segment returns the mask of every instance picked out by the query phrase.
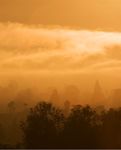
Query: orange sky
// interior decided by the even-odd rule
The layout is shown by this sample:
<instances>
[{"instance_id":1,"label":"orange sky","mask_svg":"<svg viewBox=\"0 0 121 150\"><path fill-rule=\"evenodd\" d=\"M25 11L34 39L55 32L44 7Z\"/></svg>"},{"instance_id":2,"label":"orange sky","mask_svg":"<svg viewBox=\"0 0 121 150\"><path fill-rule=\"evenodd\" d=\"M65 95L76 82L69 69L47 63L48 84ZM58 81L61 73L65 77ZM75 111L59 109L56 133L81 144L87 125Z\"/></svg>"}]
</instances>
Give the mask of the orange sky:
<instances>
[{"instance_id":1,"label":"orange sky","mask_svg":"<svg viewBox=\"0 0 121 150\"><path fill-rule=\"evenodd\" d=\"M2 22L11 21L25 23L30 24L36 24L57 25L61 25L74 27L77 26L81 28L92 29L111 30L116 31L121 31L121 25L120 27L121 21L121 1L119 0L0 0L0 21Z\"/></svg>"},{"instance_id":2,"label":"orange sky","mask_svg":"<svg viewBox=\"0 0 121 150\"><path fill-rule=\"evenodd\" d=\"M121 11L121 0L0 0L0 60L0 67L6 69L12 69L16 68L17 70L21 69L26 70L26 69L43 70L56 70L60 71L64 69L74 71L90 70L105 69L119 69L121 65L120 58L121 57L120 53L121 33L118 31L121 31L120 21ZM30 26L31 23L34 26ZM55 26L52 29L51 26ZM78 27L78 30L75 28Z\"/></svg>"},{"instance_id":3,"label":"orange sky","mask_svg":"<svg viewBox=\"0 0 121 150\"><path fill-rule=\"evenodd\" d=\"M102 80L106 89L112 89L117 87L121 88L121 16L121 0L0 0L0 69L1 83L3 79L7 80L20 77L21 78L20 82L28 80L34 84L35 84L35 77L37 81L41 78L42 87L47 84L52 86L53 84L57 86L69 84L76 84L83 89L86 82L85 90L88 87L92 88L92 81L97 79Z\"/></svg>"},{"instance_id":4,"label":"orange sky","mask_svg":"<svg viewBox=\"0 0 121 150\"><path fill-rule=\"evenodd\" d=\"M100 70L115 69L121 69L121 60L120 62L121 54L121 32L120 20L121 12L121 0L0 0L0 64L0 68L5 70L8 69L27 70L38 70L45 71L52 70L61 72L64 70L73 72L78 71Z\"/></svg>"}]
</instances>

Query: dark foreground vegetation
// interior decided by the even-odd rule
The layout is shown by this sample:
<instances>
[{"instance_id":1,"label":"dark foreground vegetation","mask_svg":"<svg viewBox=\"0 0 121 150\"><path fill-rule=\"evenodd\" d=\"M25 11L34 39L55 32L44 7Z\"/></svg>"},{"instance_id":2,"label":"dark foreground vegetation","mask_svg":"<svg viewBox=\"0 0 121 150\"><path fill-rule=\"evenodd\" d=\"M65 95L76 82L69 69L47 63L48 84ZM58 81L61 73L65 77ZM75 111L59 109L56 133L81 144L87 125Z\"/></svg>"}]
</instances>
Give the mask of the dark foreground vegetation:
<instances>
[{"instance_id":1,"label":"dark foreground vegetation","mask_svg":"<svg viewBox=\"0 0 121 150\"><path fill-rule=\"evenodd\" d=\"M82 106L78 105L71 108L67 110L61 109L49 103L43 102L39 103L35 107L30 110L25 120L21 122L20 123L20 127L22 131L22 138L21 143L20 143L13 147L9 145L3 144L1 143L0 149L1 148L32 148L49 148L47 149L54 148L76 148L74 149L83 148L121 148L121 108L105 110L103 109L99 111L99 110L92 108L89 106ZM16 129L14 129L15 131L16 133ZM10 137L13 138L15 137Z\"/></svg>"}]
</instances>

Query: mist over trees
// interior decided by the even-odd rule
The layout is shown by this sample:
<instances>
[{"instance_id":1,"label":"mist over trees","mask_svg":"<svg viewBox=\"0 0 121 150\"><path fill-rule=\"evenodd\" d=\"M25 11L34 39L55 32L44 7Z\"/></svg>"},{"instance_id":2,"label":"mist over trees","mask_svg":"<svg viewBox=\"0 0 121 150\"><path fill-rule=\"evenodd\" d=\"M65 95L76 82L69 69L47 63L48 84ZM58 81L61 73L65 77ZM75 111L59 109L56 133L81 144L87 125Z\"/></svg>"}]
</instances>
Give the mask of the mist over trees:
<instances>
[{"instance_id":1,"label":"mist over trees","mask_svg":"<svg viewBox=\"0 0 121 150\"><path fill-rule=\"evenodd\" d=\"M3 105L1 100L0 109L0 148L29 148L27 149L36 148L60 148L64 149L73 148L121 148L121 124L120 89L116 89L109 95L110 102L114 102L116 101L119 106L115 104L114 107L109 106L105 106L102 102L106 101L108 97L104 93L99 81L95 83L94 89L91 96L89 94L85 95L96 103L92 105L90 104L83 104L81 100L83 99L82 93L80 92L79 88L73 85L67 86L62 94L58 89L54 88L50 88L47 92L43 93L36 91L41 95L37 95L29 88L19 89L16 84L10 84L6 87L1 87L0 92L1 99L5 100L5 104Z\"/></svg>"}]
</instances>

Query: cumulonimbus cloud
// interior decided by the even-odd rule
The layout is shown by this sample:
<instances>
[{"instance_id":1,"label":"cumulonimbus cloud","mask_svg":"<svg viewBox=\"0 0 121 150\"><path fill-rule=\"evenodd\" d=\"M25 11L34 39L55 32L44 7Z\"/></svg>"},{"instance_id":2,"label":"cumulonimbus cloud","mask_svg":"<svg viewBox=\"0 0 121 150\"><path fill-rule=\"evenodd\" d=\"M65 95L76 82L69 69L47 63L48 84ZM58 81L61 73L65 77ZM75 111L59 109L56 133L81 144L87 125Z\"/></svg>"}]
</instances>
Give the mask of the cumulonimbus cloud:
<instances>
[{"instance_id":1,"label":"cumulonimbus cloud","mask_svg":"<svg viewBox=\"0 0 121 150\"><path fill-rule=\"evenodd\" d=\"M0 69L14 69L37 70L41 71L50 70L61 71L65 70L80 71L92 69L92 70L97 69L121 67L121 61L120 63L121 53L121 33L115 32L92 31L86 30L73 29L61 27L55 27L33 26L29 26L21 24L15 23L0 23Z\"/></svg>"}]
</instances>

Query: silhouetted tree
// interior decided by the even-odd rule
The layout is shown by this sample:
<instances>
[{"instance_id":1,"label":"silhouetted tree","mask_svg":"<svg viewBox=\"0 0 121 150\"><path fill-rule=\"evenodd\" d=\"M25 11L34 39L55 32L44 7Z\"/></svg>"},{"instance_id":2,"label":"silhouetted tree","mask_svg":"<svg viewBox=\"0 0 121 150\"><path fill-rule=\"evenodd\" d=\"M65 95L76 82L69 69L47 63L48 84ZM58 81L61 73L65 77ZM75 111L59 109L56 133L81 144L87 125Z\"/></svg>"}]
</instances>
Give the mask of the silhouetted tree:
<instances>
[{"instance_id":1,"label":"silhouetted tree","mask_svg":"<svg viewBox=\"0 0 121 150\"><path fill-rule=\"evenodd\" d=\"M75 106L71 111L70 115L66 121L64 130L63 135L63 141L62 145L64 145L63 149L64 148L93 148L94 144L95 144L94 137L94 132L93 132L95 124L95 119L96 115L95 111L92 110L89 106L83 107L79 105L77 106Z\"/></svg>"},{"instance_id":2,"label":"silhouetted tree","mask_svg":"<svg viewBox=\"0 0 121 150\"><path fill-rule=\"evenodd\" d=\"M0 123L0 146L2 142L3 143L4 138L4 134L2 125Z\"/></svg>"},{"instance_id":3,"label":"silhouetted tree","mask_svg":"<svg viewBox=\"0 0 121 150\"><path fill-rule=\"evenodd\" d=\"M24 122L22 126L24 133L24 137L25 147L28 148L57 148L58 142L58 137L59 133L63 128L64 117L62 112L58 109L56 109L53 105L49 103L42 102L35 107L36 108L31 109L30 114L29 114L25 123Z\"/></svg>"},{"instance_id":4,"label":"silhouetted tree","mask_svg":"<svg viewBox=\"0 0 121 150\"><path fill-rule=\"evenodd\" d=\"M100 147L100 149L102 145L102 148L121 148L121 108L119 109L109 109L111 110L104 112L106 113L102 115L102 121L103 125L102 123L101 135L100 136L104 138L101 139L100 140L102 144Z\"/></svg>"},{"instance_id":5,"label":"silhouetted tree","mask_svg":"<svg viewBox=\"0 0 121 150\"><path fill-rule=\"evenodd\" d=\"M69 115L65 117L64 116L62 112L64 111L56 108L51 104L49 103L42 102L32 109L31 110L27 118L26 122L23 123L22 128L24 132L24 140L25 148L68 148L70 149L75 148L79 149L83 148L111 148L121 148L121 108L117 109L110 109L108 110L102 109L98 112L95 108L91 108L90 106L82 106L78 105L73 107L70 111Z\"/></svg>"}]
</instances>

